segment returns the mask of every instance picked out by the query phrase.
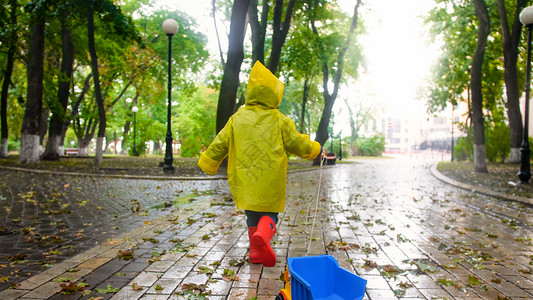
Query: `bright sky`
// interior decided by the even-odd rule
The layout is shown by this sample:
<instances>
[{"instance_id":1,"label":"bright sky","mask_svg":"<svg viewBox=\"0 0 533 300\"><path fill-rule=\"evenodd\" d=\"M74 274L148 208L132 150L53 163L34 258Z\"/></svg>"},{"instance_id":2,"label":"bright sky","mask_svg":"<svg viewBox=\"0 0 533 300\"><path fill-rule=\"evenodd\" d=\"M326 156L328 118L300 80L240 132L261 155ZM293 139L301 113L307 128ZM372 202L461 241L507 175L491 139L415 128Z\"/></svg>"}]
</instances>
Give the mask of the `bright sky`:
<instances>
[{"instance_id":1,"label":"bright sky","mask_svg":"<svg viewBox=\"0 0 533 300\"><path fill-rule=\"evenodd\" d=\"M359 9L367 28L367 35L360 37L359 43L363 45L368 67L366 73L362 75L358 82L350 84L349 88L350 92L341 91L335 105L334 111L337 117L343 120L343 115L347 114L343 98L348 97L348 102L368 101L379 106L382 110L425 117L425 108L422 102L415 100L416 91L419 84L428 74L431 63L438 55L438 45L434 43L429 43L424 35L424 30L420 16L425 15L435 4L433 0L411 0L407 1L389 0L363 0L363 6ZM197 19L200 26L199 30L208 36L209 40L208 48L218 57L218 47L211 12L211 0L179 1L169 1L161 0L163 7L182 10ZM348 14L352 15L355 0L340 0L341 6ZM336 121L336 134L341 128L347 126L347 122ZM227 34L225 27L220 23L219 32L222 37ZM223 44L223 50L227 51L227 43ZM343 129L343 135L348 134L348 130Z\"/></svg>"},{"instance_id":2,"label":"bright sky","mask_svg":"<svg viewBox=\"0 0 533 300\"><path fill-rule=\"evenodd\" d=\"M360 44L363 45L367 63L367 70L350 89L355 89L355 92L349 92L349 103L362 102L375 104L387 117L406 116L412 118L427 119L425 104L420 100L416 100L416 94L420 83L429 75L430 67L434 59L439 56L439 44L433 41L429 41L429 37L425 32L422 18L435 4L433 0L412 0L408 1L386 0L367 1L362 11L367 29L367 34L360 38ZM339 116L347 114L342 99L338 99L335 105L334 112ZM344 124L340 124L338 129L349 134L347 120ZM343 1L348 3L353 1Z\"/></svg>"}]
</instances>

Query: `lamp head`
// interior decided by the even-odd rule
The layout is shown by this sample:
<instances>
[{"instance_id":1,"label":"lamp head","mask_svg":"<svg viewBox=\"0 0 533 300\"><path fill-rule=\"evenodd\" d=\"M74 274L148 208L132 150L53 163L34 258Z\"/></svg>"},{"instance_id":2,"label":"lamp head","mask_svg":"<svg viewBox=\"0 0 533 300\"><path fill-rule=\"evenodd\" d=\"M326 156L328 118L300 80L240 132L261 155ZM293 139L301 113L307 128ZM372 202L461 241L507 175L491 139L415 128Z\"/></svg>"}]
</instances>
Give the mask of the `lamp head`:
<instances>
[{"instance_id":1,"label":"lamp head","mask_svg":"<svg viewBox=\"0 0 533 300\"><path fill-rule=\"evenodd\" d=\"M137 106L133 106L132 109L132 110L134 113L138 112L138 107Z\"/></svg>"},{"instance_id":2,"label":"lamp head","mask_svg":"<svg viewBox=\"0 0 533 300\"><path fill-rule=\"evenodd\" d=\"M173 36L171 35L173 35L177 33L178 29L178 24L176 20L172 19L167 19L163 22L162 27L162 28L165 34Z\"/></svg>"},{"instance_id":3,"label":"lamp head","mask_svg":"<svg viewBox=\"0 0 533 300\"><path fill-rule=\"evenodd\" d=\"M528 26L533 25L533 6L528 6L522 10L519 17L520 19L520 21L523 25Z\"/></svg>"}]
</instances>

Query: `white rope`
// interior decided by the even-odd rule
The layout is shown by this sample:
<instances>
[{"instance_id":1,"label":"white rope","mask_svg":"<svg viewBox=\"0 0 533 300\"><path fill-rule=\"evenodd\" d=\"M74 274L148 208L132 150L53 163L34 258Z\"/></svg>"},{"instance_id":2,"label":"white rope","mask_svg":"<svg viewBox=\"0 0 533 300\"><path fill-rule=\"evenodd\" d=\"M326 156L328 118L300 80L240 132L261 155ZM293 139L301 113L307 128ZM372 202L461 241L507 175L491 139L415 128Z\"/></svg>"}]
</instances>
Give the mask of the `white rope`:
<instances>
[{"instance_id":1,"label":"white rope","mask_svg":"<svg viewBox=\"0 0 533 300\"><path fill-rule=\"evenodd\" d=\"M316 218L318 210L318 205L320 197L321 186L322 176L323 162L324 162L326 158L321 156L320 163L319 180L317 194L315 206L315 211L314 213L312 225L311 232L307 249L307 253L309 253L309 249L313 238L314 231Z\"/></svg>"}]
</instances>

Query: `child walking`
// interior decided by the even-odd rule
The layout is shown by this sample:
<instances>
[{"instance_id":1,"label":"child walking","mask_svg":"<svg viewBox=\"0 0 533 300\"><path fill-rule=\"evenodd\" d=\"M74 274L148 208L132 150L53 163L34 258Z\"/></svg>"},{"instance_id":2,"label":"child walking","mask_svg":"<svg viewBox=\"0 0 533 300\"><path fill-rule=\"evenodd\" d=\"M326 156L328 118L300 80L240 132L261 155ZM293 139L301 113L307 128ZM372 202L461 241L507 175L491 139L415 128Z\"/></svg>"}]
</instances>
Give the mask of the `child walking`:
<instances>
[{"instance_id":1,"label":"child walking","mask_svg":"<svg viewBox=\"0 0 533 300\"><path fill-rule=\"evenodd\" d=\"M227 169L229 186L237 208L245 211L250 243L249 260L253 263L262 264L267 267L276 265L276 256L269 243L275 234L278 213L284 211L287 173L287 152L308 159L314 159L325 152L319 143L310 140L309 136L298 133L292 120L277 110L282 98L284 87L283 83L266 68L261 62L257 61L252 68L247 86L245 106L239 109L228 121L205 152L201 154L198 165L206 174L215 175L222 161L228 155L228 164Z\"/></svg>"}]
</instances>

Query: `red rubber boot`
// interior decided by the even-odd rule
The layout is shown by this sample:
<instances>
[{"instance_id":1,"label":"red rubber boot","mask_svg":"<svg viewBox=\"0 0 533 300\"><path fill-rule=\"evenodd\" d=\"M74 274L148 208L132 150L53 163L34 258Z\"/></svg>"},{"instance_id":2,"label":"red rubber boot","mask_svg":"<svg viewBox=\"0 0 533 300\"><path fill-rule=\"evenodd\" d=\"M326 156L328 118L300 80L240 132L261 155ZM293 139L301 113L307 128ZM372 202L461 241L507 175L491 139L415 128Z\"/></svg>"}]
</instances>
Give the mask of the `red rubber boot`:
<instances>
[{"instance_id":1,"label":"red rubber boot","mask_svg":"<svg viewBox=\"0 0 533 300\"><path fill-rule=\"evenodd\" d=\"M259 252L257 247L253 242L253 236L256 232L257 231L257 227L248 227L248 232L250 244L250 249L249 258L251 263L257 264L261 263L260 256L260 252Z\"/></svg>"},{"instance_id":2,"label":"red rubber boot","mask_svg":"<svg viewBox=\"0 0 533 300\"><path fill-rule=\"evenodd\" d=\"M270 241L276 232L276 228L275 224L271 218L267 216L263 216L260 220L257 227L257 231L253 235L251 241L251 245L252 243L259 254L258 261L266 267L273 267L276 263L276 256L270 245Z\"/></svg>"}]
</instances>

